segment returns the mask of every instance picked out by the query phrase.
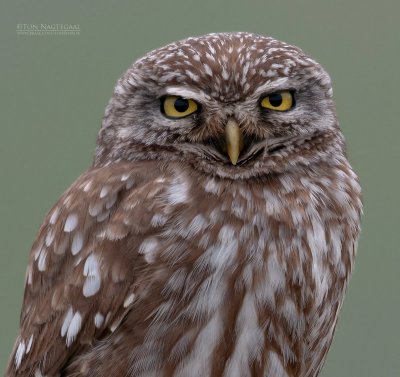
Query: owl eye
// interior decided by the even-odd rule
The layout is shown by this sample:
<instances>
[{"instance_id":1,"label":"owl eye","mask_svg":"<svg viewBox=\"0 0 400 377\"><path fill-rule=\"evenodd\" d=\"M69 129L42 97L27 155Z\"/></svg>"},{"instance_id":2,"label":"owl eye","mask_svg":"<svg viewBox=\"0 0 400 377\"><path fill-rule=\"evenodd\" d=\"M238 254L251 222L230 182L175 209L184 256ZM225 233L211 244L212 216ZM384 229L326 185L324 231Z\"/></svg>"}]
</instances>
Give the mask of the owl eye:
<instances>
[{"instance_id":1,"label":"owl eye","mask_svg":"<svg viewBox=\"0 0 400 377\"><path fill-rule=\"evenodd\" d=\"M161 103L161 111L165 116L176 119L185 117L197 111L198 109L198 104L194 100L190 99L186 99L178 96L169 95L162 98Z\"/></svg>"},{"instance_id":2,"label":"owl eye","mask_svg":"<svg viewBox=\"0 0 400 377\"><path fill-rule=\"evenodd\" d=\"M290 109L294 106L294 98L292 92L288 91L283 91L279 92L273 93L261 99L261 105L263 108L280 111L286 111Z\"/></svg>"}]
</instances>

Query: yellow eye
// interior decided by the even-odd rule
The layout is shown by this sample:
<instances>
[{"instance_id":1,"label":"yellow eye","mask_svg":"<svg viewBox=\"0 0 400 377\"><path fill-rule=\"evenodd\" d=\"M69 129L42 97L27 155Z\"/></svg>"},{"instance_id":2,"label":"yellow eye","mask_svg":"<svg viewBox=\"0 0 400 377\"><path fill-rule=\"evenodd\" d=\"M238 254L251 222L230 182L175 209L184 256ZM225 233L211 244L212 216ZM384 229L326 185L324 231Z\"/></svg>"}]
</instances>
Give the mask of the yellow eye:
<instances>
[{"instance_id":1,"label":"yellow eye","mask_svg":"<svg viewBox=\"0 0 400 377\"><path fill-rule=\"evenodd\" d=\"M161 108L162 112L168 117L173 118L182 118L187 116L197 111L198 107L197 103L193 100L184 98L177 96L167 96L162 99Z\"/></svg>"},{"instance_id":2,"label":"yellow eye","mask_svg":"<svg viewBox=\"0 0 400 377\"><path fill-rule=\"evenodd\" d=\"M285 111L291 109L294 105L294 101L292 93L289 91L280 91L282 92L277 92L265 97L261 100L261 105L263 108L280 111Z\"/></svg>"}]
</instances>

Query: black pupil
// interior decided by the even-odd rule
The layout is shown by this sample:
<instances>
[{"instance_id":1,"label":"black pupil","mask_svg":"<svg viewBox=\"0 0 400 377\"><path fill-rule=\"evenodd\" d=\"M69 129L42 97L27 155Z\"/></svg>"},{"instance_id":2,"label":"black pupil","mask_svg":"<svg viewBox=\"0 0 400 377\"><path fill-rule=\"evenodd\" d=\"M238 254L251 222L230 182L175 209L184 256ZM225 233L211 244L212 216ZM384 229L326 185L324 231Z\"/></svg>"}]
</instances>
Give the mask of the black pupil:
<instances>
[{"instance_id":1,"label":"black pupil","mask_svg":"<svg viewBox=\"0 0 400 377\"><path fill-rule=\"evenodd\" d=\"M269 96L269 101L271 105L275 107L279 107L282 103L282 98L281 94L278 93L274 93Z\"/></svg>"},{"instance_id":2,"label":"black pupil","mask_svg":"<svg viewBox=\"0 0 400 377\"><path fill-rule=\"evenodd\" d=\"M179 98L175 100L174 105L176 111L181 113L187 111L189 107L189 102L187 99Z\"/></svg>"}]
</instances>

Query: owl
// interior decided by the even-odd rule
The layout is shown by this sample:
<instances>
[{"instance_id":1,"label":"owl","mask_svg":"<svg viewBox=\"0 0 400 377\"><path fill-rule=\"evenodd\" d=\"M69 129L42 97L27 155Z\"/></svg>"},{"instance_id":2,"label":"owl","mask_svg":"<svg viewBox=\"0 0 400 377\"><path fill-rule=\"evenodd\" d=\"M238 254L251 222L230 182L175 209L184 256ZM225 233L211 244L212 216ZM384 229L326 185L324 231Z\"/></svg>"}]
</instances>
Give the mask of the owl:
<instances>
[{"instance_id":1,"label":"owl","mask_svg":"<svg viewBox=\"0 0 400 377\"><path fill-rule=\"evenodd\" d=\"M98 138L93 165L72 184L46 216L30 253L19 332L5 376L224 377L314 377L319 374L330 346L356 253L362 207L359 181L346 158L345 142L337 121L330 78L322 67L298 48L269 37L240 32L210 34L173 43L151 52L133 64L119 80L107 107Z\"/></svg>"}]
</instances>

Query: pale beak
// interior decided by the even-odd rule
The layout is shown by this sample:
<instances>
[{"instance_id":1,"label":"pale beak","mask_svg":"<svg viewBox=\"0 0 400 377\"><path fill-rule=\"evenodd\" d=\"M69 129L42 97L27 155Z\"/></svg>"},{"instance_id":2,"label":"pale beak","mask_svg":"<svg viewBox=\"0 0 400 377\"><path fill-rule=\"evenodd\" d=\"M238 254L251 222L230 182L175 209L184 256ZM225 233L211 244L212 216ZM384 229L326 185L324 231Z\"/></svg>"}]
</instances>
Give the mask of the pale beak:
<instances>
[{"instance_id":1,"label":"pale beak","mask_svg":"<svg viewBox=\"0 0 400 377\"><path fill-rule=\"evenodd\" d=\"M233 165L236 165L240 153L243 148L244 144L243 140L243 136L238 124L233 118L230 118L227 123L225 127L225 132L226 150L229 157Z\"/></svg>"}]
</instances>

